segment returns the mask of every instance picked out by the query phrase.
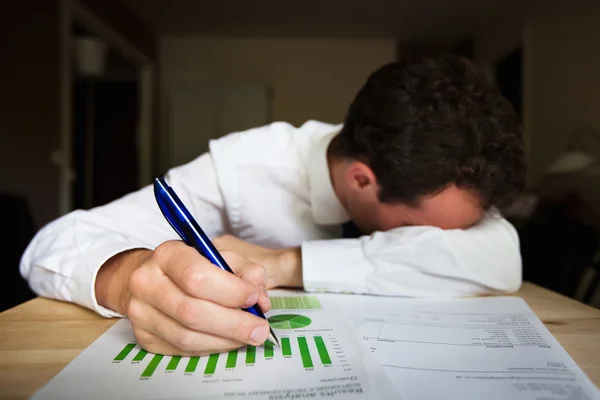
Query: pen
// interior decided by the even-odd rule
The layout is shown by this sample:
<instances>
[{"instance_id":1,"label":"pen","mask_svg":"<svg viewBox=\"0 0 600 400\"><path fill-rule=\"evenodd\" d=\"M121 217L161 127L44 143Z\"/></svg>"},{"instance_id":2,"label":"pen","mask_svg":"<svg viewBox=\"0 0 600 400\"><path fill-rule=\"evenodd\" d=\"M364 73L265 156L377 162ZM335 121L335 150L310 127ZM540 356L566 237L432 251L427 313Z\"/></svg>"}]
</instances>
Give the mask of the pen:
<instances>
[{"instance_id":1,"label":"pen","mask_svg":"<svg viewBox=\"0 0 600 400\"><path fill-rule=\"evenodd\" d=\"M216 266L228 272L233 273L231 269L207 236L171 187L166 182L162 176L155 179L154 184L154 194L159 207L163 215L172 227L186 244L194 248L203 256ZM255 305L249 308L242 309L261 318L267 319L256 303ZM270 332L267 340L279 347L279 343L271 327Z\"/></svg>"}]
</instances>

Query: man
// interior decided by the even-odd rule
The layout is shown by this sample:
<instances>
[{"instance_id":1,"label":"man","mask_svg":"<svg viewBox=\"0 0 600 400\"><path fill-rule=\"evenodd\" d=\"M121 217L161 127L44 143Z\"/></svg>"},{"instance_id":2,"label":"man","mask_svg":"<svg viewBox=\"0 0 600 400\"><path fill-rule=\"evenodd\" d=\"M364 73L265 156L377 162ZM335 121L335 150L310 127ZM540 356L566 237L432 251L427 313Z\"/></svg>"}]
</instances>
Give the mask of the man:
<instances>
[{"instance_id":1,"label":"man","mask_svg":"<svg viewBox=\"0 0 600 400\"><path fill-rule=\"evenodd\" d=\"M458 57L443 56L402 61L387 65L372 74L351 105L342 127L311 121L297 128L281 122L212 140L209 153L170 171L166 177L231 265L238 276L218 270L194 250L180 242L156 206L151 186L91 211L75 211L46 226L35 237L22 258L21 271L37 294L79 303L105 316L128 315L139 343L151 352L189 355L228 350L246 344L262 344L268 335L267 322L237 309L258 303L266 311L271 307L265 289L282 286L321 291L410 296L456 296L517 290L522 282L518 238L513 228L496 210L509 204L524 184L524 165L520 131L513 109L470 63Z\"/></svg>"}]
</instances>

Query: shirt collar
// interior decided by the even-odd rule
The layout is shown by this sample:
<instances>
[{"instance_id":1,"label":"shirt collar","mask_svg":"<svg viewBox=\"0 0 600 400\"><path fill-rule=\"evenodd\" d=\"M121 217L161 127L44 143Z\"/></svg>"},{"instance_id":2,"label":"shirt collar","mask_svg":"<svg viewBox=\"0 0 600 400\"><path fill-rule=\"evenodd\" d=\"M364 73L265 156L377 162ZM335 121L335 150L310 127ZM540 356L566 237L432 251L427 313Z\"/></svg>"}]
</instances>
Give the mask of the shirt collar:
<instances>
[{"instance_id":1,"label":"shirt collar","mask_svg":"<svg viewBox=\"0 0 600 400\"><path fill-rule=\"evenodd\" d=\"M316 223L320 225L335 225L343 223L351 219L335 193L331 180L327 159L327 149L332 140L339 132L340 128L319 138L314 142L309 152L308 161L308 181L313 218Z\"/></svg>"}]
</instances>

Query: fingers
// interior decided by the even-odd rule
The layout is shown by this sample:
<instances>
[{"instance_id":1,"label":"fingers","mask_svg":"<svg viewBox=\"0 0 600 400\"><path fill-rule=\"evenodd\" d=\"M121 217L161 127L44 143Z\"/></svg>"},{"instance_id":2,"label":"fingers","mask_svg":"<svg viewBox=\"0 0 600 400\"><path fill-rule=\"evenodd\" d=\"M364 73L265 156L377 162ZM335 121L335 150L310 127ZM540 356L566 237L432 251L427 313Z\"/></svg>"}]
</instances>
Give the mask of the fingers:
<instances>
[{"instance_id":1,"label":"fingers","mask_svg":"<svg viewBox=\"0 0 600 400\"><path fill-rule=\"evenodd\" d=\"M166 355L191 356L201 356L216 353L226 352L240 347L242 344L231 346L226 345L222 346L219 345L219 338L213 337L204 338L200 339L201 347L186 349L181 349L157 335L138 326L133 326L134 334L139 345L145 350L151 353ZM212 338L217 339L215 342L210 342Z\"/></svg>"},{"instance_id":2,"label":"fingers","mask_svg":"<svg viewBox=\"0 0 600 400\"><path fill-rule=\"evenodd\" d=\"M131 318L133 330L137 340L141 347L148 351L155 353L169 355L203 355L218 352L223 352L238 348L245 344L236 341L204 333L191 330L181 325L161 312L147 305L140 305L143 306L135 312Z\"/></svg>"},{"instance_id":3,"label":"fingers","mask_svg":"<svg viewBox=\"0 0 600 400\"><path fill-rule=\"evenodd\" d=\"M155 335L136 325L131 324L137 342L142 348L148 352L156 354L169 355L191 356L204 355L193 351L187 352L178 348Z\"/></svg>"},{"instance_id":4,"label":"fingers","mask_svg":"<svg viewBox=\"0 0 600 400\"><path fill-rule=\"evenodd\" d=\"M160 245L145 262L131 274L129 281L130 298L127 313L140 343L146 350L161 354L196 355L225 351L247 344L259 345L265 342L270 331L267 321L239 309L257 304L265 313L271 306L267 293L264 288L267 275L263 268L231 253L223 252L224 257L240 277L216 267L190 247L181 242L173 241Z\"/></svg>"},{"instance_id":5,"label":"fingers","mask_svg":"<svg viewBox=\"0 0 600 400\"><path fill-rule=\"evenodd\" d=\"M260 265L247 262L243 269L240 269L240 272L237 273L239 277L255 286L255 287L264 289L266 286L268 275L266 270Z\"/></svg>"},{"instance_id":6,"label":"fingers","mask_svg":"<svg viewBox=\"0 0 600 400\"><path fill-rule=\"evenodd\" d=\"M187 295L168 279L164 279L160 282L149 282L144 288L140 288L135 294L140 297L131 300L129 306L129 314L135 314L139 320L153 312L147 307L153 307L167 315L187 329L198 331L248 344L260 345L267 339L269 331L267 321L242 310L225 307L210 301L195 298ZM156 324L150 320L145 326Z\"/></svg>"},{"instance_id":7,"label":"fingers","mask_svg":"<svg viewBox=\"0 0 600 400\"><path fill-rule=\"evenodd\" d=\"M258 305L263 312L264 313L269 312L267 311L271 310L272 305L268 294L266 290L262 289L261 292L260 297L259 295Z\"/></svg>"},{"instance_id":8,"label":"fingers","mask_svg":"<svg viewBox=\"0 0 600 400\"><path fill-rule=\"evenodd\" d=\"M234 253L224 251L222 252L223 256L227 262L234 270L239 277L260 289L258 300L258 304L262 311L266 312L271 309L271 305L268 294L264 288L266 287L268 276L267 270L259 264L250 263L242 257Z\"/></svg>"},{"instance_id":9,"label":"fingers","mask_svg":"<svg viewBox=\"0 0 600 400\"><path fill-rule=\"evenodd\" d=\"M227 251L222 251L221 253L228 264L233 270L237 276L256 286L254 287L262 288L266 287L266 283L268 278L268 274L266 269L260 265L253 263L234 253Z\"/></svg>"},{"instance_id":10,"label":"fingers","mask_svg":"<svg viewBox=\"0 0 600 400\"><path fill-rule=\"evenodd\" d=\"M259 288L251 282L260 283L259 272L252 272L252 282L238 277L213 265L195 250L181 242L166 242L156 249L150 261L156 263L167 276L188 295L201 299L206 299L227 307L249 307L256 304L260 296ZM238 268L257 270L252 264L240 257L229 254L223 254L228 259L232 259ZM246 265L238 265L242 263Z\"/></svg>"}]
</instances>

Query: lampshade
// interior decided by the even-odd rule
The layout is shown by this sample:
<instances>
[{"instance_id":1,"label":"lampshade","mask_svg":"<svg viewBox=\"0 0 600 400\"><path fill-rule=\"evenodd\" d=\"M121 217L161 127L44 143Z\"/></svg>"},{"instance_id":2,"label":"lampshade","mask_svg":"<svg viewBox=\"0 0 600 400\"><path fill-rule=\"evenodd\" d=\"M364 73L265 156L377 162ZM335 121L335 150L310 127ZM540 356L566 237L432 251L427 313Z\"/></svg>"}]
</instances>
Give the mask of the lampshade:
<instances>
[{"instance_id":1,"label":"lampshade","mask_svg":"<svg viewBox=\"0 0 600 400\"><path fill-rule=\"evenodd\" d=\"M574 150L572 151L568 151L560 155L550 166L547 171L548 174L569 174L579 172L591 167L596 163L596 159L586 152L579 150Z\"/></svg>"},{"instance_id":2,"label":"lampshade","mask_svg":"<svg viewBox=\"0 0 600 400\"><path fill-rule=\"evenodd\" d=\"M545 173L553 175L562 175L591 172L589 171L598 167L600 159L600 133L594 129L582 128L574 132L566 147L551 164Z\"/></svg>"},{"instance_id":3,"label":"lampshade","mask_svg":"<svg viewBox=\"0 0 600 400\"><path fill-rule=\"evenodd\" d=\"M75 58L76 70L78 74L85 76L98 77L103 75L105 71L107 55L107 47L106 43L99 39L92 37L78 37L74 39Z\"/></svg>"}]
</instances>

